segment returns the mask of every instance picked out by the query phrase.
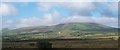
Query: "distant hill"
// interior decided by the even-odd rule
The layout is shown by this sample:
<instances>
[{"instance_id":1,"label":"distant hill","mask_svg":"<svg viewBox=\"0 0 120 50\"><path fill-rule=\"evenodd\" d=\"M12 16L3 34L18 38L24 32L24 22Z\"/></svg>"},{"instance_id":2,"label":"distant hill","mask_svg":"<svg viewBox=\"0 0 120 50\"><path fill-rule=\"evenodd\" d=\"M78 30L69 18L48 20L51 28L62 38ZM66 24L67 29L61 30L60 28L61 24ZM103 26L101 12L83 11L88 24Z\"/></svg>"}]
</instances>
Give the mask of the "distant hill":
<instances>
[{"instance_id":1,"label":"distant hill","mask_svg":"<svg viewBox=\"0 0 120 50\"><path fill-rule=\"evenodd\" d=\"M89 33L102 32L115 32L118 30L115 28L107 26L94 23L62 23L64 24L60 24L51 26L42 26L28 27L19 28L11 30L7 29L6 28L2 30L2 34L5 35L12 35L26 33L27 34L28 33L32 33L30 34L35 33L54 33L58 32L71 33L75 32L76 33L91 32Z\"/></svg>"},{"instance_id":2,"label":"distant hill","mask_svg":"<svg viewBox=\"0 0 120 50\"><path fill-rule=\"evenodd\" d=\"M86 39L90 38L92 39L93 37L100 36L106 36L104 37L109 36L117 36L118 31L117 30L119 29L111 27L98 24L94 23L65 23L56 25L48 26L41 26L27 27L20 28L14 29L10 30L12 29L6 29L8 28L2 29L2 40L5 41L9 41L24 40L31 40L46 39L52 39L67 38L82 38L82 39L86 38L84 39L88 38Z\"/></svg>"}]
</instances>

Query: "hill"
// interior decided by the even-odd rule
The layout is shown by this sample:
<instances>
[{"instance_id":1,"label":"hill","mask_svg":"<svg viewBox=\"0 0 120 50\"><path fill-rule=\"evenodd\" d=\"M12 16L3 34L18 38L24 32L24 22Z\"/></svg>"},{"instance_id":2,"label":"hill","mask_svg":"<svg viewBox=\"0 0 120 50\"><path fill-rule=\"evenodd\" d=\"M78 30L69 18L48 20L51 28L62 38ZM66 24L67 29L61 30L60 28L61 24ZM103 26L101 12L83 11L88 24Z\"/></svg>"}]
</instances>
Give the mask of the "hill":
<instances>
[{"instance_id":1,"label":"hill","mask_svg":"<svg viewBox=\"0 0 120 50\"><path fill-rule=\"evenodd\" d=\"M28 27L19 28L11 30L7 29L3 29L2 31L2 35L5 37L13 37L11 38L17 37L17 39L35 39L50 38L54 38L69 37L78 36L82 35L91 34L110 34L110 35L114 33L114 34L117 33L117 29L112 27L107 26L94 23L65 23L56 25L48 26L42 26Z\"/></svg>"}]
</instances>

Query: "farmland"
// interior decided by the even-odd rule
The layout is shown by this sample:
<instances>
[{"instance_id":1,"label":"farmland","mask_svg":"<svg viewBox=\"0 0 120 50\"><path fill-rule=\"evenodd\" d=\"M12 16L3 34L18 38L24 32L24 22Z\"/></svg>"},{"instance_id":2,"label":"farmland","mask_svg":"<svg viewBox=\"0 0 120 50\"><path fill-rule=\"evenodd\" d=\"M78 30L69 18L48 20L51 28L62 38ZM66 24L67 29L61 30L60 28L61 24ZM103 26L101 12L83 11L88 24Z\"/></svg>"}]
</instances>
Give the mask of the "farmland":
<instances>
[{"instance_id":1,"label":"farmland","mask_svg":"<svg viewBox=\"0 0 120 50\"><path fill-rule=\"evenodd\" d=\"M76 39L77 40L73 39L55 39L57 40L53 39L54 40L50 39L51 40L38 40L30 41L32 40L27 41L23 41L11 42L3 42L3 48L38 48L39 47L38 44L43 43L50 43L51 45L50 44L51 48L118 48L118 40L112 40L108 39L104 40L104 39L97 40L93 40L85 39L87 40L78 39L80 40Z\"/></svg>"}]
</instances>

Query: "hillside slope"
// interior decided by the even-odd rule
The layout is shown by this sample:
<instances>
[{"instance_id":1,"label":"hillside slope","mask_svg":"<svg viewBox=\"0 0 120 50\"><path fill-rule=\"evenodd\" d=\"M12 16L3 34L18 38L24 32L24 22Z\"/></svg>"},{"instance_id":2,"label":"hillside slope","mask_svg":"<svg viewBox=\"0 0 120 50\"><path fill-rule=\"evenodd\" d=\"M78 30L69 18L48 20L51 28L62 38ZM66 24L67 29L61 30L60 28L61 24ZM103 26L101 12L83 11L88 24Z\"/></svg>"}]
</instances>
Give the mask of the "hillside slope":
<instances>
[{"instance_id":1,"label":"hillside slope","mask_svg":"<svg viewBox=\"0 0 120 50\"><path fill-rule=\"evenodd\" d=\"M6 34L10 35L9 34L9 33L11 34L15 34L26 33L24 32L28 33L32 32L30 33L35 32L43 33L47 32L45 33L54 32L68 32L66 31L70 32L73 31L86 32L115 32L116 30L116 29L111 27L98 24L92 23L64 23L66 24L61 24L50 26L46 26L42 27L44 26L40 27L42 26L30 27L25 27L11 30L7 29L3 29L2 31L3 35Z\"/></svg>"},{"instance_id":2,"label":"hillside slope","mask_svg":"<svg viewBox=\"0 0 120 50\"><path fill-rule=\"evenodd\" d=\"M98 33L102 34L106 34L117 33L117 29L115 28L114 28L107 26L102 25L94 23L64 23L62 24L55 25L49 26L41 26L29 27L25 27L11 30L7 29L3 29L2 32L3 37L10 37L14 38L15 37L19 39L32 38L30 39L34 38L32 39L43 38L55 38L64 37L71 36L69 37L73 36L87 34L98 34Z\"/></svg>"}]
</instances>

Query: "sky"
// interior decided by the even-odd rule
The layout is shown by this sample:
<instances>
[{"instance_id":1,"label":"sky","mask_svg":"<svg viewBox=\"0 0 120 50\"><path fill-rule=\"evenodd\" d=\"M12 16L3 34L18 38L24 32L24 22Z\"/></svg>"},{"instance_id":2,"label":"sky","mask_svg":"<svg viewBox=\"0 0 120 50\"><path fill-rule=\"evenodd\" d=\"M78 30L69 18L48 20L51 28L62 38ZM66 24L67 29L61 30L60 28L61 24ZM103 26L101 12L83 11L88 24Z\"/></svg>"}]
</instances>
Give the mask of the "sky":
<instances>
[{"instance_id":1,"label":"sky","mask_svg":"<svg viewBox=\"0 0 120 50\"><path fill-rule=\"evenodd\" d=\"M30 2L26 1L22 2L10 2L10 0L6 0L9 2L2 1L4 2L1 2L0 7L0 23L2 27L0 28L11 28L9 29L17 28L33 26L49 26L58 24L63 23L77 22L84 23L96 23L104 25L118 28L118 3L116 2L108 2L111 0L107 1L109 0L103 0L106 2L62 2L64 1L60 2Z\"/></svg>"}]
</instances>

